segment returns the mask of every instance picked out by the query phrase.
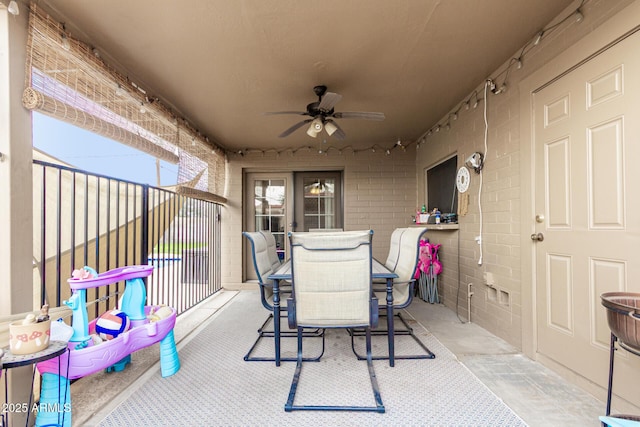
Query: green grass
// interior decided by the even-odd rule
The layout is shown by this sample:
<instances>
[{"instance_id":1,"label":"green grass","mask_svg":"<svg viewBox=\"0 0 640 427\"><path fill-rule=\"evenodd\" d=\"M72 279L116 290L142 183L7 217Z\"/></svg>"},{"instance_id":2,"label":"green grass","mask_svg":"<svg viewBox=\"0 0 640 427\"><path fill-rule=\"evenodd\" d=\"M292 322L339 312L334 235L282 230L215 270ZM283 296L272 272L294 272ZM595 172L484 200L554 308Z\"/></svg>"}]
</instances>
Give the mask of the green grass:
<instances>
[{"instance_id":1,"label":"green grass","mask_svg":"<svg viewBox=\"0 0 640 427\"><path fill-rule=\"evenodd\" d=\"M161 253L178 255L181 254L184 249L189 249L206 248L208 244L204 243L163 243L156 246L153 251L155 253Z\"/></svg>"}]
</instances>

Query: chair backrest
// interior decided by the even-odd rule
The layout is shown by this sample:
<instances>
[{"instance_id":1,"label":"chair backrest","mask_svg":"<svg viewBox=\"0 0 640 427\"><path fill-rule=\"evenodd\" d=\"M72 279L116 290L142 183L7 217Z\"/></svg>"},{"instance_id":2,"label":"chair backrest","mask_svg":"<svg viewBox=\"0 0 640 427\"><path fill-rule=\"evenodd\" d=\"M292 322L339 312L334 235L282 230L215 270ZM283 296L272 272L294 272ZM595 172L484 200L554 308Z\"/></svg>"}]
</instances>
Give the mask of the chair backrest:
<instances>
[{"instance_id":1,"label":"chair backrest","mask_svg":"<svg viewBox=\"0 0 640 427\"><path fill-rule=\"evenodd\" d=\"M260 232L243 232L243 235L248 239L251 244L253 259L253 265L259 281L262 286L268 283L268 276L274 272L268 252L268 245L264 235Z\"/></svg>"},{"instance_id":2,"label":"chair backrest","mask_svg":"<svg viewBox=\"0 0 640 427\"><path fill-rule=\"evenodd\" d=\"M372 230L355 232L335 233L289 233L291 245L292 281L296 325L306 327L327 327L370 326L374 321L371 306L371 294L372 254L371 250Z\"/></svg>"},{"instance_id":3,"label":"chair backrest","mask_svg":"<svg viewBox=\"0 0 640 427\"><path fill-rule=\"evenodd\" d=\"M390 240L389 254L385 263L385 267L391 271L395 271L398 262L400 251L400 247L401 237L407 228L396 228L392 233Z\"/></svg>"},{"instance_id":4,"label":"chair backrest","mask_svg":"<svg viewBox=\"0 0 640 427\"><path fill-rule=\"evenodd\" d=\"M419 243L421 238L427 230L427 228L415 227L407 227L401 235L399 250L398 261L396 267L393 271L398 275L398 279L394 279L394 288L396 283L412 282L419 258Z\"/></svg>"},{"instance_id":5,"label":"chair backrest","mask_svg":"<svg viewBox=\"0 0 640 427\"><path fill-rule=\"evenodd\" d=\"M267 244L267 255L268 255L272 270L275 271L280 267L281 263L280 259L277 253L277 244L274 235L269 231L264 230L259 232L264 236Z\"/></svg>"}]
</instances>

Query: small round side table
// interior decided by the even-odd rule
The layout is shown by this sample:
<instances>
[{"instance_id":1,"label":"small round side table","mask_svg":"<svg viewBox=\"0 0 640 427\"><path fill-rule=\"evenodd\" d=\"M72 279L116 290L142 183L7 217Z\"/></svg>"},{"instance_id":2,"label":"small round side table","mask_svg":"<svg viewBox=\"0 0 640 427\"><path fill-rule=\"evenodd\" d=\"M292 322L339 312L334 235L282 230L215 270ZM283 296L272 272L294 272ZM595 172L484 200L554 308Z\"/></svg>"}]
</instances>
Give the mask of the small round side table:
<instances>
[{"instance_id":1,"label":"small round side table","mask_svg":"<svg viewBox=\"0 0 640 427\"><path fill-rule=\"evenodd\" d=\"M46 349L34 353L19 355L12 354L9 348L3 348L4 353L0 361L0 368L4 371L5 405L4 409L9 408L8 397L8 386L7 371L12 368L30 365L33 365L33 369L31 391L28 406L26 407L27 417L26 424L28 425L32 404L33 396L33 388L37 363L57 357L61 355L68 350L67 342L62 341L51 341ZM7 411L3 411L1 417L2 427L8 426L9 414ZM59 373L62 368L59 366Z\"/></svg>"}]
</instances>

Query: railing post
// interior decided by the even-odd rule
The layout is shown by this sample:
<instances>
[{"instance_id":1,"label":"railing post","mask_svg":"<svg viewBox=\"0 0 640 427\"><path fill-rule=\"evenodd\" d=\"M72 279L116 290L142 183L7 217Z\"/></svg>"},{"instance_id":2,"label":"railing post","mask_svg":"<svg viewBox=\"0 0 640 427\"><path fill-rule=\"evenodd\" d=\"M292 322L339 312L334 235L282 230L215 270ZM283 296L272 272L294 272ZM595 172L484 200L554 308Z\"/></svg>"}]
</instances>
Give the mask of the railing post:
<instances>
[{"instance_id":1,"label":"railing post","mask_svg":"<svg viewBox=\"0 0 640 427\"><path fill-rule=\"evenodd\" d=\"M141 232L140 265L148 265L148 259L149 229L149 185L145 183L142 187L141 228Z\"/></svg>"}]
</instances>

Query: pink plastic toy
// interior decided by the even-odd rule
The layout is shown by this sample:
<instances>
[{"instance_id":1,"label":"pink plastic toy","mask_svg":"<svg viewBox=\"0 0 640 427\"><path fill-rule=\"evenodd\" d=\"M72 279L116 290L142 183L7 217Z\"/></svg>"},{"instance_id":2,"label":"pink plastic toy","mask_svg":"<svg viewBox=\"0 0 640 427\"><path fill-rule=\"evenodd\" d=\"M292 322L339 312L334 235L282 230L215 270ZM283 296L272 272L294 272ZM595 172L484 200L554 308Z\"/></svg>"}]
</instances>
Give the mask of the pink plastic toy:
<instances>
[{"instance_id":1,"label":"pink plastic toy","mask_svg":"<svg viewBox=\"0 0 640 427\"><path fill-rule=\"evenodd\" d=\"M74 332L68 345L69 351L57 358L36 364L43 377L39 411L36 420L36 426L56 425L71 426L69 380L83 377L104 369L119 371L129 362L131 353L159 342L160 348L161 373L163 377L174 375L180 367L173 331L176 319L176 310L169 307L162 308L172 310L170 315L149 323L147 316L161 307L145 306L146 298L146 289L142 278L149 276L153 271L153 266L140 265L118 268L99 274L89 267L74 271L73 277L68 280L73 293L69 300L63 302L73 310L72 324ZM125 280L126 286L121 302L121 309L131 321L130 329L114 338L95 345L90 335L90 331L95 331L95 321L87 323L86 300L86 289L93 288ZM60 408L57 412L47 410L51 408Z\"/></svg>"}]
</instances>

